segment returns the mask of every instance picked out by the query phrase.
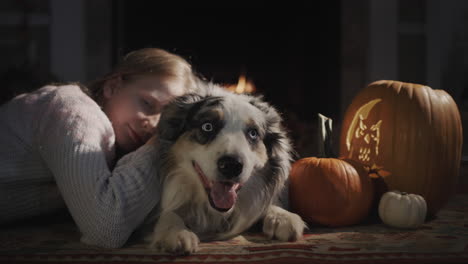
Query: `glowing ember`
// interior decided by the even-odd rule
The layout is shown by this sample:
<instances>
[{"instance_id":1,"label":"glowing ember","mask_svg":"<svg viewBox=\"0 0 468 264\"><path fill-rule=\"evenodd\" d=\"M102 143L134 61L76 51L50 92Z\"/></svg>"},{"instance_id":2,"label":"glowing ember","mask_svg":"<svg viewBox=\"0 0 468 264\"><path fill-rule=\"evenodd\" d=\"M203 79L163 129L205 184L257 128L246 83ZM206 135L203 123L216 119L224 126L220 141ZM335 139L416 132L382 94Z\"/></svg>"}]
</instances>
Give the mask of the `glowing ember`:
<instances>
[{"instance_id":1,"label":"glowing ember","mask_svg":"<svg viewBox=\"0 0 468 264\"><path fill-rule=\"evenodd\" d=\"M228 85L226 88L229 90L239 94L244 93L252 93L256 91L255 87L251 81L246 79L245 74L244 76L243 74L239 76L239 79L237 85Z\"/></svg>"}]
</instances>

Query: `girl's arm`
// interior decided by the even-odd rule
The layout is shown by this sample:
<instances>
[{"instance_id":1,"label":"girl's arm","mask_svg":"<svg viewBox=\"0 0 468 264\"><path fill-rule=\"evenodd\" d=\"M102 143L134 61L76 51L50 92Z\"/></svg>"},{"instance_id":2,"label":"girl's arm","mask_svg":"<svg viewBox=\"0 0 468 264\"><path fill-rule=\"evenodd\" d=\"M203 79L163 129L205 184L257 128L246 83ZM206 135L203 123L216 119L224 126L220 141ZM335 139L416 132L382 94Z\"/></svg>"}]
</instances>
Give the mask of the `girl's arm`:
<instances>
[{"instance_id":1,"label":"girl's arm","mask_svg":"<svg viewBox=\"0 0 468 264\"><path fill-rule=\"evenodd\" d=\"M111 124L103 112L88 98L58 98L53 100L46 114L41 122L37 138L41 155L54 176L60 191L72 216L82 233L82 242L103 247L115 248L123 246L131 234L151 210L159 201L159 178L156 172L154 164L158 157L153 144L146 144L135 151L126 155L111 169L114 154L113 147L114 135Z\"/></svg>"}]
</instances>

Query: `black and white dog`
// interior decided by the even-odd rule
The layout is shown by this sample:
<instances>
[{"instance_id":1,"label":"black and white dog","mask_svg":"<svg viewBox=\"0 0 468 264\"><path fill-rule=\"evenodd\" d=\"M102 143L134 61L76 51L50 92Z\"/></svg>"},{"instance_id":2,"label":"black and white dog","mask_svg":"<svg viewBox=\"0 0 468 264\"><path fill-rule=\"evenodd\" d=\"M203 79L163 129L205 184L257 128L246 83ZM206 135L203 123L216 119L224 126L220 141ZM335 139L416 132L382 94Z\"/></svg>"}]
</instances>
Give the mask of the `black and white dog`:
<instances>
[{"instance_id":1,"label":"black and white dog","mask_svg":"<svg viewBox=\"0 0 468 264\"><path fill-rule=\"evenodd\" d=\"M169 252L186 254L196 252L200 240L204 241L229 239L241 233L263 218L263 230L271 239L276 238L282 241L293 241L302 237L305 225L299 216L274 205L289 175L292 148L286 133L281 124L282 120L277 111L259 97L232 93L212 83L203 83L203 92L185 95L176 99L165 107L158 128L157 146L161 159L157 161L159 171L163 177L162 199L159 210L159 216L151 238L151 247Z\"/></svg>"}]
</instances>

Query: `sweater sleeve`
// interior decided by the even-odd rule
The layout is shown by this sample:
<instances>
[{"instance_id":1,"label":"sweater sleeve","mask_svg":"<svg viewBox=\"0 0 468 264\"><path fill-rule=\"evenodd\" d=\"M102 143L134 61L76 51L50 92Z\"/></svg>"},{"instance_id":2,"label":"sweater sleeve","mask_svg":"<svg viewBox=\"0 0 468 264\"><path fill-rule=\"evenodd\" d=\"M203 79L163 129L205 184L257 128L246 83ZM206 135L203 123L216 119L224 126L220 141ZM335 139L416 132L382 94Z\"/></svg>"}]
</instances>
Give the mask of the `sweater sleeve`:
<instances>
[{"instance_id":1,"label":"sweater sleeve","mask_svg":"<svg viewBox=\"0 0 468 264\"><path fill-rule=\"evenodd\" d=\"M123 246L132 233L159 201L160 193L158 176L154 164L157 158L154 145L145 145L123 157L111 171L113 152L113 140L114 136L111 124L105 115L90 98L70 97L57 95L48 106L46 113L40 123L37 138L40 153L55 178L60 191L71 214L82 234L82 242L103 247L114 248Z\"/></svg>"}]
</instances>

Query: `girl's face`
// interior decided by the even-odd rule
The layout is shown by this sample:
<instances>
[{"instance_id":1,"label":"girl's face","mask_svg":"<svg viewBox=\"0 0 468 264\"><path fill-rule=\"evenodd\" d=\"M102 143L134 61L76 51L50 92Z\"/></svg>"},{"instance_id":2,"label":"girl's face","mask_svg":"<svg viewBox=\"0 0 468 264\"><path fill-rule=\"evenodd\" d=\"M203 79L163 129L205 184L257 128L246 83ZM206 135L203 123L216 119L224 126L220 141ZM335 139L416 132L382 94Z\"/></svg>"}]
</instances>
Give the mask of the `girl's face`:
<instances>
[{"instance_id":1,"label":"girl's face","mask_svg":"<svg viewBox=\"0 0 468 264\"><path fill-rule=\"evenodd\" d=\"M109 80L104 84L103 93L103 109L106 114L112 123L116 139L116 145L119 150L125 153L135 150L146 142L152 136L159 121L162 108L171 100L175 97L183 94L184 88L181 82L172 78L162 77L155 75L146 75L127 81L123 81L120 77Z\"/></svg>"}]
</instances>

